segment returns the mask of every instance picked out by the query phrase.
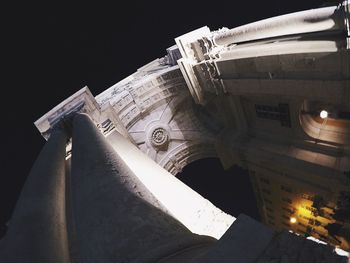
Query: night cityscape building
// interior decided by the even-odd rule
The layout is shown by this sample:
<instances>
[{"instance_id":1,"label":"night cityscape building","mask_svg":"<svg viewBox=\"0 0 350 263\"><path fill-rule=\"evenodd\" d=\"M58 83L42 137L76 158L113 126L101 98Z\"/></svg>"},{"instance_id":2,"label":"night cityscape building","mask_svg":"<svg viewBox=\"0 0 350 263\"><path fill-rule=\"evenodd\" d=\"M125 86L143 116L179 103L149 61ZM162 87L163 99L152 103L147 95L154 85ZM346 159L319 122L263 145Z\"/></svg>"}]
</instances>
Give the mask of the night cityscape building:
<instances>
[{"instance_id":1,"label":"night cityscape building","mask_svg":"<svg viewBox=\"0 0 350 263\"><path fill-rule=\"evenodd\" d=\"M47 142L32 169L10 222L8 232L0 242L0 257L7 262L39 262L126 262L229 262L234 257L240 262L270 262L274 259L289 258L289 262L347 262L346 258L338 256L332 251L331 246L350 252L350 4L345 0L342 4L278 16L231 29L225 28L213 31L206 26L175 38L176 45L168 47L166 56L159 58L140 68L136 72L94 97L86 86L62 102L36 121L35 125ZM262 221L259 223L244 215L235 218L217 208L210 202L175 178L187 164L208 157L218 157L226 170L236 164L248 170ZM318 242L305 241L303 237L310 237Z\"/></svg>"}]
</instances>

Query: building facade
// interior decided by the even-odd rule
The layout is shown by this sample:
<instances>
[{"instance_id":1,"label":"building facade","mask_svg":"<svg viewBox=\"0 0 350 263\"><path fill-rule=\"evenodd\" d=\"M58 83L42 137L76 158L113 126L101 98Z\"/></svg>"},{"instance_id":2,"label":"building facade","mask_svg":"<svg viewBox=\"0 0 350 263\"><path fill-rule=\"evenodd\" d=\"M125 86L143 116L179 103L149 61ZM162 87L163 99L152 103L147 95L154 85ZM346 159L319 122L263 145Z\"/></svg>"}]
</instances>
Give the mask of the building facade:
<instances>
[{"instance_id":1,"label":"building facade","mask_svg":"<svg viewBox=\"0 0 350 263\"><path fill-rule=\"evenodd\" d=\"M303 235L310 235L347 250L350 249L349 201L350 195L350 71L349 4L345 1L342 5L305 11L272 18L231 29L225 28L211 32L207 26L176 38L176 45L168 49L165 57L155 60L141 68L137 72L104 91L95 98L87 91L91 106L88 111L112 144L115 130L121 133L158 164L174 175L190 162L207 157L219 157L226 168L236 164L248 169L263 221L277 230L288 229ZM50 128L49 119L60 118L44 116L35 123L44 135ZM322 119L319 115L322 110L327 111L329 117Z\"/></svg>"},{"instance_id":2,"label":"building facade","mask_svg":"<svg viewBox=\"0 0 350 263\"><path fill-rule=\"evenodd\" d=\"M103 155L112 147L118 156L117 161L101 158L105 166L123 163L120 175L132 173L155 198L151 203L177 220L193 233L221 238L235 220L174 178L185 166L193 161L209 157L218 157L225 168L238 165L248 170L263 223L278 231L287 230L303 236L311 236L345 250L350 250L350 22L350 2L346 1L339 5L289 14L260 21L232 29L225 28L215 31L205 27L176 38L176 45L167 49L167 55L151 62L95 97L86 86L61 103L34 123L48 143L58 127L63 127L68 133L65 154L65 172L78 178L78 170L89 162L99 159L97 151ZM83 203L84 186L80 186L77 178L72 184L75 206L71 210L79 216L93 216L79 207L79 200ZM90 251L92 245L83 238L89 239L89 226L77 220L78 242L82 242L83 251ZM73 157L83 155L85 144L89 144L90 137L92 147L87 147L88 157ZM106 139L100 139L92 127L94 123ZM96 206L104 204L91 199L91 204ZM83 126L91 136L85 138ZM176 232L176 222L169 227ZM99 185L98 180L92 175L93 181ZM68 228L75 229L68 221ZM84 254L87 261L90 252Z\"/></svg>"},{"instance_id":3,"label":"building facade","mask_svg":"<svg viewBox=\"0 0 350 263\"><path fill-rule=\"evenodd\" d=\"M225 108L225 117L229 116L225 123L217 151L226 167L238 163L249 170L261 215L265 223L278 230L287 229L306 236L310 235L347 250L350 249L349 207L350 187L349 167L350 121L350 101L349 4L345 2L339 6L306 11L272 18L231 29L223 29L212 32L205 27L175 39L182 55L179 64L192 95L197 103L208 107ZM218 115L214 110L208 110L214 119ZM328 116L319 116L323 110Z\"/></svg>"}]
</instances>

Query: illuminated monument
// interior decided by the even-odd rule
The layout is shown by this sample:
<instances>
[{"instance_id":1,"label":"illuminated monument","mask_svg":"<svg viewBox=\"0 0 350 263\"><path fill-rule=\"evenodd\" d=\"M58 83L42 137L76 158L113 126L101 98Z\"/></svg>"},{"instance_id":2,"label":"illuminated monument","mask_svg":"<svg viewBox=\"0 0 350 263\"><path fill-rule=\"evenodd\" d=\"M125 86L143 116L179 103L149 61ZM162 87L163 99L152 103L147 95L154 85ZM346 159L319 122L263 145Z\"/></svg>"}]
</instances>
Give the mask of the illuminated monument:
<instances>
[{"instance_id":1,"label":"illuminated monument","mask_svg":"<svg viewBox=\"0 0 350 263\"><path fill-rule=\"evenodd\" d=\"M275 262L347 262L346 258L337 256L331 248L303 238L309 236L350 251L350 20L349 2L345 1L341 5L305 11L272 18L235 28L212 31L205 27L176 38L176 45L167 49L167 55L150 63L95 97L86 87L68 98L35 122L42 135L48 140L32 169L21 195L10 223L8 232L0 244L0 262ZM264 225L241 214L236 220L223 212L174 177L187 163L207 157L218 157L226 169L236 164L248 169Z\"/></svg>"}]
</instances>

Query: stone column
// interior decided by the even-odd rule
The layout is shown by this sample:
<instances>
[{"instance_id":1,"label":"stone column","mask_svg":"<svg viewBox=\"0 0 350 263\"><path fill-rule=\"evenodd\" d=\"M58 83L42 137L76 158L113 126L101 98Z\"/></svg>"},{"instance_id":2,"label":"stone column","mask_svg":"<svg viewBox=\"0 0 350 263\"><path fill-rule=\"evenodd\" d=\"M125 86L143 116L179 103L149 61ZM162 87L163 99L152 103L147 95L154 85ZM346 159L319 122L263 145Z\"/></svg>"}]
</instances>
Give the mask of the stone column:
<instances>
[{"instance_id":1,"label":"stone column","mask_svg":"<svg viewBox=\"0 0 350 263\"><path fill-rule=\"evenodd\" d=\"M113 132L108 136L108 140L116 153L123 160L133 173L166 209L168 214L173 216L194 233L201 235L207 235L219 239L236 219L230 215L225 213L218 208L214 206L211 202L200 195L164 169L145 154L127 139L117 132Z\"/></svg>"},{"instance_id":2,"label":"stone column","mask_svg":"<svg viewBox=\"0 0 350 263\"><path fill-rule=\"evenodd\" d=\"M7 233L1 243L0 254L0 261L8 263L28 262L29 263L55 263L70 262L69 256L66 223L65 202L65 164L66 144L67 138L64 130L60 129L55 129L41 151L27 179L23 188L11 219Z\"/></svg>"},{"instance_id":3,"label":"stone column","mask_svg":"<svg viewBox=\"0 0 350 263\"><path fill-rule=\"evenodd\" d=\"M72 197L77 239L80 247L80 255L84 263L135 262L157 262L162 259L172 260L175 254L192 258L198 253L205 251L216 239L193 234L179 222L158 208L157 201L138 179L120 157L109 144L101 133L95 126L87 114L77 114L74 118L73 124L72 167Z\"/></svg>"}]
</instances>

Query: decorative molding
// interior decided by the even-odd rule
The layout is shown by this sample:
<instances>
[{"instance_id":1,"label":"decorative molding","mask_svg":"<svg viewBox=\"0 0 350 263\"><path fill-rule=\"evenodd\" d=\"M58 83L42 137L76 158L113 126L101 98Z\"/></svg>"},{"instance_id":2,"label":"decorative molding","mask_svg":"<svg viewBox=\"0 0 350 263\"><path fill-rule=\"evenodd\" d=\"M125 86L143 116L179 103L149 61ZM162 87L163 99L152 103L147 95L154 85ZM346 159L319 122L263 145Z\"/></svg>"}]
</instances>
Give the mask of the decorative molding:
<instances>
[{"instance_id":1,"label":"decorative molding","mask_svg":"<svg viewBox=\"0 0 350 263\"><path fill-rule=\"evenodd\" d=\"M169 142L169 135L168 128L163 125L158 125L156 126L151 128L148 133L147 137L153 147L158 150L166 150L168 146Z\"/></svg>"},{"instance_id":2,"label":"decorative molding","mask_svg":"<svg viewBox=\"0 0 350 263\"><path fill-rule=\"evenodd\" d=\"M88 88L89 87L85 87L80 90L59 104L36 121L34 123L37 128L42 135L46 140L49 138L51 131L55 126L62 124L62 121L69 122L74 113L79 112L84 112L90 115L91 118L97 123L98 123L100 115L100 109L95 99ZM66 126L68 125L64 124Z\"/></svg>"}]
</instances>

